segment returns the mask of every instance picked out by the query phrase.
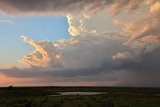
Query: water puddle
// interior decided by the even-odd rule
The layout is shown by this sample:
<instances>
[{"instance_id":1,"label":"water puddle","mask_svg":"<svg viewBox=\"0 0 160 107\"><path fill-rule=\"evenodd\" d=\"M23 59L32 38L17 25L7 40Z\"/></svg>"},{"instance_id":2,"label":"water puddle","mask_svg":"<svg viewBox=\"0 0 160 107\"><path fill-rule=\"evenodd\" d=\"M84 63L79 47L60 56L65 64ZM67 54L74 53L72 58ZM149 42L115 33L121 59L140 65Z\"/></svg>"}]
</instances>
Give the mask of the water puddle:
<instances>
[{"instance_id":1,"label":"water puddle","mask_svg":"<svg viewBox=\"0 0 160 107\"><path fill-rule=\"evenodd\" d=\"M58 95L48 95L51 96L61 96L74 95L93 95L102 94L102 92L62 92Z\"/></svg>"}]
</instances>

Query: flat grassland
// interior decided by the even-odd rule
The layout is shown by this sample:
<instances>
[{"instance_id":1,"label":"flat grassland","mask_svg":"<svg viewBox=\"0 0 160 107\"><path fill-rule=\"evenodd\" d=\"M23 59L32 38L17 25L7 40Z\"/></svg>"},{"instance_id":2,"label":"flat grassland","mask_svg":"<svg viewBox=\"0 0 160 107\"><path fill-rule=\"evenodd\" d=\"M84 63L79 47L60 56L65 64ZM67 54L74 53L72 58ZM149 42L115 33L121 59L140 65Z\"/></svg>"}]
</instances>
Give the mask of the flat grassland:
<instances>
[{"instance_id":1,"label":"flat grassland","mask_svg":"<svg viewBox=\"0 0 160 107\"><path fill-rule=\"evenodd\" d=\"M51 87L12 87L0 88L0 107L160 107L160 88L143 88L123 87L63 87L53 86ZM90 95L79 95L81 94L73 95L62 95L63 92L96 92L100 94Z\"/></svg>"}]
</instances>

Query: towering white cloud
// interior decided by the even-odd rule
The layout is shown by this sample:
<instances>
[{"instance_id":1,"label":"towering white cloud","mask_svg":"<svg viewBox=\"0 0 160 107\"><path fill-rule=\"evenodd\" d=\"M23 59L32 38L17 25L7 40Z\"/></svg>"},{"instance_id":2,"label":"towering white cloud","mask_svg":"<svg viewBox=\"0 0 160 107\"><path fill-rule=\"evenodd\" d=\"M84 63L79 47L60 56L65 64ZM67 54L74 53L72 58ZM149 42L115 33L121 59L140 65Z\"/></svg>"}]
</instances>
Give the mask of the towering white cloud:
<instances>
[{"instance_id":1,"label":"towering white cloud","mask_svg":"<svg viewBox=\"0 0 160 107\"><path fill-rule=\"evenodd\" d=\"M35 46L35 49L31 54L27 55L23 58L21 62L22 62L28 65L33 66L59 66L61 65L61 56L59 52L58 46L57 45L52 43L53 42L45 41L46 40L39 42L37 42L33 40L28 38L25 36L21 36L21 39L25 42L33 46L34 48Z\"/></svg>"},{"instance_id":2,"label":"towering white cloud","mask_svg":"<svg viewBox=\"0 0 160 107\"><path fill-rule=\"evenodd\" d=\"M68 31L70 34L70 35L74 37L77 36L84 35L82 34L87 32L87 31L84 25L83 24L83 20L82 19L78 21L78 24L76 25L73 20L74 20L74 19L73 15L69 14L65 17L67 17L69 26Z\"/></svg>"}]
</instances>

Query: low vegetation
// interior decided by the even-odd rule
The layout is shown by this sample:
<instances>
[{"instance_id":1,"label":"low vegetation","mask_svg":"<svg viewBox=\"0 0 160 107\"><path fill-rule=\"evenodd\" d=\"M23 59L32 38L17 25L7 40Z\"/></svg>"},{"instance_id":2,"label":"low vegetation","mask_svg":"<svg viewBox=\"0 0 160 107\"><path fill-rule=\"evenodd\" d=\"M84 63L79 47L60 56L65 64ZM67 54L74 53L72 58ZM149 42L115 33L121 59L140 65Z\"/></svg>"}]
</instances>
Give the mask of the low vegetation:
<instances>
[{"instance_id":1,"label":"low vegetation","mask_svg":"<svg viewBox=\"0 0 160 107\"><path fill-rule=\"evenodd\" d=\"M0 88L0 107L160 107L160 88L135 88L105 87L9 87L7 88ZM103 93L95 95L74 95L58 96L62 93L60 92L103 92ZM51 95L55 95L56 96L51 96Z\"/></svg>"}]
</instances>

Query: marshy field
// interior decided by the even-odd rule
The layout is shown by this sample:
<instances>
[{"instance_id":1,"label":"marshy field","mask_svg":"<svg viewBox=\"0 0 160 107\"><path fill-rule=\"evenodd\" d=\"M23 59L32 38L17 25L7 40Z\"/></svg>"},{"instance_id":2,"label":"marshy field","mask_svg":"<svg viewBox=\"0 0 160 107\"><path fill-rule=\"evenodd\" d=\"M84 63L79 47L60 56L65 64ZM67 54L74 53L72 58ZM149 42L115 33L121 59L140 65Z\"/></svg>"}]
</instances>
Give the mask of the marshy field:
<instances>
[{"instance_id":1,"label":"marshy field","mask_svg":"<svg viewBox=\"0 0 160 107\"><path fill-rule=\"evenodd\" d=\"M9 86L11 87L4 87L0 88L0 107L160 107L160 88L143 88L123 87L59 87L55 86L49 87L15 87Z\"/></svg>"}]
</instances>

